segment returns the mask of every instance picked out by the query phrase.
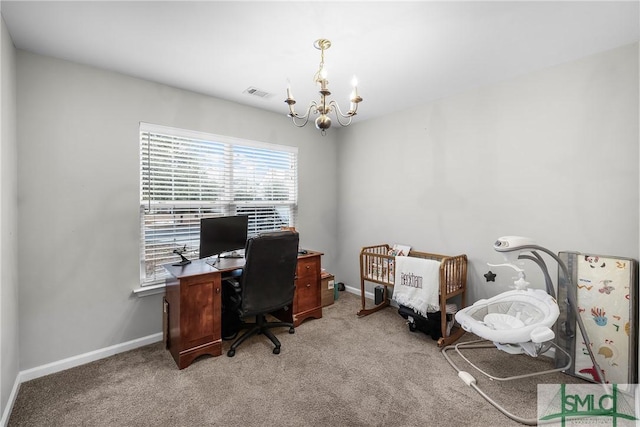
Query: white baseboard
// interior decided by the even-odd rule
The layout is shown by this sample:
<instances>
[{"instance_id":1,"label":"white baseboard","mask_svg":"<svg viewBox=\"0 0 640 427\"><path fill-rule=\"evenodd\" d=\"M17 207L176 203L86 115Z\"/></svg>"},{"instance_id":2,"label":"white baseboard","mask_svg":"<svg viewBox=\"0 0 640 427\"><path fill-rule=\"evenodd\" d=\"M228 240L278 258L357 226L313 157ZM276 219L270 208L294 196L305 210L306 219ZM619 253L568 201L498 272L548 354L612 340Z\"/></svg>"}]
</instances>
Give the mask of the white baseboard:
<instances>
[{"instance_id":1,"label":"white baseboard","mask_svg":"<svg viewBox=\"0 0 640 427\"><path fill-rule=\"evenodd\" d=\"M162 332L111 346L75 356L19 372L17 377L6 407L0 420L0 426L6 426L18 392L20 385L24 382L82 365L120 353L131 350L161 341L163 336Z\"/></svg>"},{"instance_id":2,"label":"white baseboard","mask_svg":"<svg viewBox=\"0 0 640 427\"><path fill-rule=\"evenodd\" d=\"M346 286L345 284L345 291L358 295L362 294L360 288L358 288L351 286ZM372 292L366 291L365 292L365 297L370 299L374 299L374 295Z\"/></svg>"},{"instance_id":3,"label":"white baseboard","mask_svg":"<svg viewBox=\"0 0 640 427\"><path fill-rule=\"evenodd\" d=\"M20 385L19 378L18 374L15 381L4 411L3 410L2 418L0 418L0 426L5 427L7 426L11 412L12 412L13 407Z\"/></svg>"},{"instance_id":4,"label":"white baseboard","mask_svg":"<svg viewBox=\"0 0 640 427\"><path fill-rule=\"evenodd\" d=\"M345 286L345 291L358 295L362 294L361 293L361 289L350 286ZM365 291L365 296L366 298L374 300L375 298L374 293L367 291ZM390 305L393 307L398 308L398 304L394 301L390 299Z\"/></svg>"},{"instance_id":5,"label":"white baseboard","mask_svg":"<svg viewBox=\"0 0 640 427\"><path fill-rule=\"evenodd\" d=\"M155 334L111 346L75 356L23 371L20 371L19 375L20 383L47 375L82 365L114 355L120 353L157 342L162 340L163 333L157 333Z\"/></svg>"}]
</instances>

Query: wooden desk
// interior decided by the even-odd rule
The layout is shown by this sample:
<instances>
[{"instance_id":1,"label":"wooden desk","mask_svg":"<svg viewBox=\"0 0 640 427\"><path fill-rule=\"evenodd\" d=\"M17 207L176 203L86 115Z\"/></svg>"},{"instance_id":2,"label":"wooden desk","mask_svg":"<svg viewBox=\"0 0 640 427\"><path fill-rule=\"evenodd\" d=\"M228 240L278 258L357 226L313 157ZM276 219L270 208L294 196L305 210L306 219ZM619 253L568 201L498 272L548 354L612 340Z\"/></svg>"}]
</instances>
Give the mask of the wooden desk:
<instances>
[{"instance_id":1,"label":"wooden desk","mask_svg":"<svg viewBox=\"0 0 640 427\"><path fill-rule=\"evenodd\" d=\"M222 279L224 275L242 268L245 262L243 258L223 258L213 267L206 263L204 259L196 260L185 266L163 265L172 276L166 280L166 285L163 310L164 336L165 344L180 369L187 367L198 357L202 355L220 356L222 352L221 325L221 303ZM296 287L293 303L289 310L280 310L273 315L284 321L292 322L296 328L305 318L322 318L321 291L321 252L310 251L306 254L298 256Z\"/></svg>"}]
</instances>

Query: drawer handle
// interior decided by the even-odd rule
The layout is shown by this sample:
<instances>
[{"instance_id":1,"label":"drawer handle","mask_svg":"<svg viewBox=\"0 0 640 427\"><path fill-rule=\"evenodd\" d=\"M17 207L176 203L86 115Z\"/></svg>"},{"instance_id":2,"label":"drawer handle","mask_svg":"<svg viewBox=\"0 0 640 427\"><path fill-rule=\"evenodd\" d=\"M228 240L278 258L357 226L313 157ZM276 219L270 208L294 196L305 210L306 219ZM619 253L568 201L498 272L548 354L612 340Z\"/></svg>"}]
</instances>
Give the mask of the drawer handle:
<instances>
[{"instance_id":1,"label":"drawer handle","mask_svg":"<svg viewBox=\"0 0 640 427\"><path fill-rule=\"evenodd\" d=\"M311 286L311 284L309 283L305 286L308 288L312 287Z\"/></svg>"},{"instance_id":2,"label":"drawer handle","mask_svg":"<svg viewBox=\"0 0 640 427\"><path fill-rule=\"evenodd\" d=\"M220 287L216 288L216 294L219 294L220 292L220 288L218 288Z\"/></svg>"},{"instance_id":3,"label":"drawer handle","mask_svg":"<svg viewBox=\"0 0 640 427\"><path fill-rule=\"evenodd\" d=\"M308 266L307 264L306 269L309 270L310 268L309 264Z\"/></svg>"}]
</instances>

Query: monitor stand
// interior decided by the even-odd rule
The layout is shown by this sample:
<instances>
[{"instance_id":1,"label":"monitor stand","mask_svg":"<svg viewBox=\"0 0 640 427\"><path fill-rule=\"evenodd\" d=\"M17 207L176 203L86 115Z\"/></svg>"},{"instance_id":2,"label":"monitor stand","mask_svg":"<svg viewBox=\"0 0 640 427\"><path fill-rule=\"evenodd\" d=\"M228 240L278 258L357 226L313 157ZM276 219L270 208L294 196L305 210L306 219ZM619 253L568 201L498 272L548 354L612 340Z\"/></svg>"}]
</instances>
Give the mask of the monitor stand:
<instances>
[{"instance_id":1,"label":"monitor stand","mask_svg":"<svg viewBox=\"0 0 640 427\"><path fill-rule=\"evenodd\" d=\"M237 251L233 251L231 252L219 255L219 258L233 258L237 259L244 258L244 255L241 253Z\"/></svg>"},{"instance_id":2,"label":"monitor stand","mask_svg":"<svg viewBox=\"0 0 640 427\"><path fill-rule=\"evenodd\" d=\"M215 259L211 259L206 261L206 263L215 268L217 268L217 265L221 259L240 259L244 258L244 254L242 253L245 251L240 252L238 251L235 251L231 252L215 255ZM213 255L210 257L214 257Z\"/></svg>"},{"instance_id":3,"label":"monitor stand","mask_svg":"<svg viewBox=\"0 0 640 427\"><path fill-rule=\"evenodd\" d=\"M219 262L221 256L217 255L216 254L215 259L210 259L206 261L207 264L215 268L217 263Z\"/></svg>"},{"instance_id":4,"label":"monitor stand","mask_svg":"<svg viewBox=\"0 0 640 427\"><path fill-rule=\"evenodd\" d=\"M240 254L227 254L229 255L225 255L218 257L221 258L238 259L244 258L244 256Z\"/></svg>"}]
</instances>

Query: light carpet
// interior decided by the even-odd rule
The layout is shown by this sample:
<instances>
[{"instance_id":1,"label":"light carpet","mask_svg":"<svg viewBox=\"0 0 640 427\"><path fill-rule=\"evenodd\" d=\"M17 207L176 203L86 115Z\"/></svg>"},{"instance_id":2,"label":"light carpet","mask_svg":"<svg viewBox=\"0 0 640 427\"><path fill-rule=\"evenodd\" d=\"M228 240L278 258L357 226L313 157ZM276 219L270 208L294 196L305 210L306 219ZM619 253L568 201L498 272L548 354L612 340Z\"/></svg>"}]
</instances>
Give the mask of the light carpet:
<instances>
[{"instance_id":1,"label":"light carpet","mask_svg":"<svg viewBox=\"0 0 640 427\"><path fill-rule=\"evenodd\" d=\"M355 316L360 307L360 296L341 292L338 301L323 309L323 318L305 321L291 336L285 327L274 331L282 343L282 354L272 355L272 344L263 336L254 337L239 347L234 358L225 356L231 342L223 342L223 355L219 357L202 356L186 369L180 371L161 342L21 384L8 426L274 426L509 426L520 425L503 415L459 379L455 371L445 360L434 340L421 332L410 332L403 318L391 307L362 318ZM478 376L478 382L510 409L525 417L536 417L536 384L542 377L546 383L576 382L575 378L562 374L553 374L511 384L498 384ZM502 373L549 367L549 361L519 355L515 357L496 350L483 350L477 353L478 361Z\"/></svg>"}]
</instances>

